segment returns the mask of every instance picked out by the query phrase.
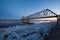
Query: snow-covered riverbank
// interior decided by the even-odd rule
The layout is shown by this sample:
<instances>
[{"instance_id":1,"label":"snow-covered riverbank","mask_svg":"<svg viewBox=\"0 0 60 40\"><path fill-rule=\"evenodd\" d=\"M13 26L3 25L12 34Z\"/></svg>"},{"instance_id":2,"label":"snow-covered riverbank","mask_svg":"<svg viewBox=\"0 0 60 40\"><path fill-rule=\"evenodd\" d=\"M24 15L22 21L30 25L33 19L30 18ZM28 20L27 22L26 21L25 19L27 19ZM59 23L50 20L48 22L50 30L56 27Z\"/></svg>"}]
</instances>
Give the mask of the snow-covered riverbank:
<instances>
[{"instance_id":1,"label":"snow-covered riverbank","mask_svg":"<svg viewBox=\"0 0 60 40\"><path fill-rule=\"evenodd\" d=\"M45 37L48 37L51 29L54 28L54 27L56 23L54 22L50 22L48 23L44 23L36 24L30 27L31 26L25 26L27 25L23 26L19 26L19 25L13 27L5 28L1 28L0 31L0 40L43 40L47 38Z\"/></svg>"}]
</instances>

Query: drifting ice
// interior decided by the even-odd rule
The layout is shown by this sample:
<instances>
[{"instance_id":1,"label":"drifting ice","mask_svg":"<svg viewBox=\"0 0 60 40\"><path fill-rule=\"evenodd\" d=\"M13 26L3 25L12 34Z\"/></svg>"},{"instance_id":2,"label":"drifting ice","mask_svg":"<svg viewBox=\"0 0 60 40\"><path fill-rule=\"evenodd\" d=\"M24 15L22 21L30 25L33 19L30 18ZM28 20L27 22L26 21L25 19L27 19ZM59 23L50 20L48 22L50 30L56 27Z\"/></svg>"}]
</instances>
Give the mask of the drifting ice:
<instances>
[{"instance_id":1,"label":"drifting ice","mask_svg":"<svg viewBox=\"0 0 60 40\"><path fill-rule=\"evenodd\" d=\"M13 26L15 27L4 28L0 29L0 40L42 40L46 39L49 35L51 29L54 28L54 27L56 23L54 22L48 22L50 23L46 23L34 24L36 25L29 27L31 26L15 26L17 27Z\"/></svg>"}]
</instances>

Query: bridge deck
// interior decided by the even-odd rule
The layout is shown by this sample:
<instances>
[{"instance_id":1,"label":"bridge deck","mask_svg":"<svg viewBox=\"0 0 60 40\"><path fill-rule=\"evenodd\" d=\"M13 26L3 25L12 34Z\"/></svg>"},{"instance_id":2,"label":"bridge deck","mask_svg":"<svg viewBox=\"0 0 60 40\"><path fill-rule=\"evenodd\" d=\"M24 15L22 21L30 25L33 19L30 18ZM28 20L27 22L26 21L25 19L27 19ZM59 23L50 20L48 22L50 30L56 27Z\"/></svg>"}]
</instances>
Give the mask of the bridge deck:
<instances>
[{"instance_id":1,"label":"bridge deck","mask_svg":"<svg viewBox=\"0 0 60 40\"><path fill-rule=\"evenodd\" d=\"M57 17L55 18L60 17L60 15L56 15L58 16L52 16L42 17L30 18L28 19L35 19L46 18L50 18Z\"/></svg>"}]
</instances>

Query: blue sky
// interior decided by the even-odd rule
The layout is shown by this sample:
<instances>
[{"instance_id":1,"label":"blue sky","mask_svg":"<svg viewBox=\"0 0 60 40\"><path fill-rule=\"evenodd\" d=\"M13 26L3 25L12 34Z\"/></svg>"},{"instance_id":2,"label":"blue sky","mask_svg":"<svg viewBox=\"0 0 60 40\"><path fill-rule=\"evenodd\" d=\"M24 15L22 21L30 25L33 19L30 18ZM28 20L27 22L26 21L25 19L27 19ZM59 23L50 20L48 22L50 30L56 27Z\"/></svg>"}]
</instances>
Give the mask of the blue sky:
<instances>
[{"instance_id":1,"label":"blue sky","mask_svg":"<svg viewBox=\"0 0 60 40\"><path fill-rule=\"evenodd\" d=\"M38 12L42 10L47 9L47 8L58 14L60 14L60 0L0 0L0 18L13 18L18 19L22 17L23 16L27 16L32 14L36 12Z\"/></svg>"}]
</instances>

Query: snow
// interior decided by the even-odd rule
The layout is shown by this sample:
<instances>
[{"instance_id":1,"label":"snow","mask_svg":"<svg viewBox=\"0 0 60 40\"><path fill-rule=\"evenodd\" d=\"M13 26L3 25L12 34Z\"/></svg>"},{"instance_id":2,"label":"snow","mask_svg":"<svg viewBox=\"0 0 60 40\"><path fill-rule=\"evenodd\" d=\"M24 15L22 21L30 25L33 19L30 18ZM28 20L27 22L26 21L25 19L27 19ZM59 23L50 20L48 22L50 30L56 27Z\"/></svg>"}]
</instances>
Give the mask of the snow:
<instances>
[{"instance_id":1,"label":"snow","mask_svg":"<svg viewBox=\"0 0 60 40\"><path fill-rule=\"evenodd\" d=\"M51 22L47 23L43 23L37 24L30 26L26 25L22 26L17 25L17 26L6 28L1 28L0 31L0 40L45 40L46 37L48 37L51 29L54 28L54 27L56 23L57 22Z\"/></svg>"}]
</instances>

